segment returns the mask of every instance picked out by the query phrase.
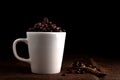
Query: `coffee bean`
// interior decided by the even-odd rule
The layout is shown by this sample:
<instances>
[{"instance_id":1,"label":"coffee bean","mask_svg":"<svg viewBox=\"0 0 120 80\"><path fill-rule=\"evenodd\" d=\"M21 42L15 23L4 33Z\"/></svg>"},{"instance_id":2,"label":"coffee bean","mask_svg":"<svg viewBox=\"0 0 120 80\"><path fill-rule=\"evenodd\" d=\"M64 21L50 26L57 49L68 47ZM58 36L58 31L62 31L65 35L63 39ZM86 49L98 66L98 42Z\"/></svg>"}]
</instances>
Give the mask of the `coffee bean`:
<instances>
[{"instance_id":1,"label":"coffee bean","mask_svg":"<svg viewBox=\"0 0 120 80\"><path fill-rule=\"evenodd\" d=\"M43 32L46 32L48 30L45 28L43 28Z\"/></svg>"},{"instance_id":2,"label":"coffee bean","mask_svg":"<svg viewBox=\"0 0 120 80\"><path fill-rule=\"evenodd\" d=\"M44 27L45 25L46 24L41 24L41 27Z\"/></svg>"},{"instance_id":3,"label":"coffee bean","mask_svg":"<svg viewBox=\"0 0 120 80\"><path fill-rule=\"evenodd\" d=\"M60 30L62 28L60 27L56 27L56 30Z\"/></svg>"},{"instance_id":4,"label":"coffee bean","mask_svg":"<svg viewBox=\"0 0 120 80\"><path fill-rule=\"evenodd\" d=\"M51 25L53 23L51 21L47 23Z\"/></svg>"},{"instance_id":5,"label":"coffee bean","mask_svg":"<svg viewBox=\"0 0 120 80\"><path fill-rule=\"evenodd\" d=\"M81 74L81 72L80 71L76 71L77 74Z\"/></svg>"},{"instance_id":6,"label":"coffee bean","mask_svg":"<svg viewBox=\"0 0 120 80\"><path fill-rule=\"evenodd\" d=\"M41 26L43 24L39 22L38 24L37 22L37 26Z\"/></svg>"},{"instance_id":7,"label":"coffee bean","mask_svg":"<svg viewBox=\"0 0 120 80\"><path fill-rule=\"evenodd\" d=\"M91 67L92 69L92 65L88 65L87 67Z\"/></svg>"},{"instance_id":8,"label":"coffee bean","mask_svg":"<svg viewBox=\"0 0 120 80\"><path fill-rule=\"evenodd\" d=\"M46 23L49 23L49 21L47 17L46 17L42 20Z\"/></svg>"},{"instance_id":9,"label":"coffee bean","mask_svg":"<svg viewBox=\"0 0 120 80\"><path fill-rule=\"evenodd\" d=\"M86 67L84 63L81 63L81 67Z\"/></svg>"},{"instance_id":10,"label":"coffee bean","mask_svg":"<svg viewBox=\"0 0 120 80\"><path fill-rule=\"evenodd\" d=\"M73 67L79 67L80 65L79 61L77 60L73 62Z\"/></svg>"},{"instance_id":11,"label":"coffee bean","mask_svg":"<svg viewBox=\"0 0 120 80\"><path fill-rule=\"evenodd\" d=\"M96 67L96 66L83 62L79 61L81 60L77 60L75 61L74 61L71 67L67 69L66 73L71 74L82 74L89 73L97 76L98 77L104 77L106 74L100 71L101 70Z\"/></svg>"},{"instance_id":12,"label":"coffee bean","mask_svg":"<svg viewBox=\"0 0 120 80\"><path fill-rule=\"evenodd\" d=\"M47 17L45 17L42 22L39 22L34 25L34 28L30 29L27 30L30 31L34 31L47 32L65 32L65 30L60 27L57 27L57 25L52 23L53 22L49 21ZM46 28L46 29L45 30L45 28Z\"/></svg>"},{"instance_id":13,"label":"coffee bean","mask_svg":"<svg viewBox=\"0 0 120 80\"><path fill-rule=\"evenodd\" d=\"M37 28L41 27L41 23L39 22L38 24L37 22L34 26L34 28Z\"/></svg>"},{"instance_id":14,"label":"coffee bean","mask_svg":"<svg viewBox=\"0 0 120 80\"><path fill-rule=\"evenodd\" d=\"M54 30L56 28L56 24L52 24L51 26Z\"/></svg>"}]
</instances>

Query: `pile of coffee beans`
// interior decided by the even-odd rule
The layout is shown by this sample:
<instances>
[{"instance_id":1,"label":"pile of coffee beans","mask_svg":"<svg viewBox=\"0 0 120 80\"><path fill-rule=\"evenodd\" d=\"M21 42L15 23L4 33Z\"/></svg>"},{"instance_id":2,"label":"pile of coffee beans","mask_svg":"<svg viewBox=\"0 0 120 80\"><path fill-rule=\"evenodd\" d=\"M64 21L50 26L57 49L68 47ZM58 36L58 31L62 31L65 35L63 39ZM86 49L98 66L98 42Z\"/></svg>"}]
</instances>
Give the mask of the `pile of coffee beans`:
<instances>
[{"instance_id":1,"label":"pile of coffee beans","mask_svg":"<svg viewBox=\"0 0 120 80\"><path fill-rule=\"evenodd\" d=\"M35 24L33 28L29 28L28 31L33 32L31 31L38 32L65 32L65 30L60 27L59 27L55 24L50 21L49 21L47 17L45 17L42 22L39 22Z\"/></svg>"},{"instance_id":2,"label":"pile of coffee beans","mask_svg":"<svg viewBox=\"0 0 120 80\"><path fill-rule=\"evenodd\" d=\"M65 73L70 74L81 74L90 73L96 75L98 77L104 77L106 74L100 71L102 70L99 69L95 66L94 65L85 63L78 60L77 60L73 62L72 66L68 68L64 74L64 75L62 73L62 76L66 76L65 75Z\"/></svg>"}]
</instances>

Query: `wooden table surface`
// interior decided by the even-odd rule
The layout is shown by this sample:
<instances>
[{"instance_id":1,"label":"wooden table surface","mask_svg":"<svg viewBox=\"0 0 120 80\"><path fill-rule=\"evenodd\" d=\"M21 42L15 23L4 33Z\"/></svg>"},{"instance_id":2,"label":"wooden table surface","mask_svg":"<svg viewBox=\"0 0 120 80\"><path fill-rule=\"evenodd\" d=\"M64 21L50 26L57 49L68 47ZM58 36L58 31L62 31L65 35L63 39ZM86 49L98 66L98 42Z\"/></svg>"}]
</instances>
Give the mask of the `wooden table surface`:
<instances>
[{"instance_id":1,"label":"wooden table surface","mask_svg":"<svg viewBox=\"0 0 120 80\"><path fill-rule=\"evenodd\" d=\"M44 75L40 74L35 74L31 73L30 66L29 64L19 61L16 59L12 59L0 60L0 80L120 80L120 60L118 59L114 59L98 57L94 56L95 57L91 57L84 55L64 55L63 61L62 68L61 72L57 74ZM101 67L106 74L107 72L107 75L105 77L101 78L99 78L94 75L89 73L81 74L66 74L65 76L61 76L65 71L71 64L74 60L77 60L82 58L86 60L89 60L91 58L96 62L99 67Z\"/></svg>"}]
</instances>

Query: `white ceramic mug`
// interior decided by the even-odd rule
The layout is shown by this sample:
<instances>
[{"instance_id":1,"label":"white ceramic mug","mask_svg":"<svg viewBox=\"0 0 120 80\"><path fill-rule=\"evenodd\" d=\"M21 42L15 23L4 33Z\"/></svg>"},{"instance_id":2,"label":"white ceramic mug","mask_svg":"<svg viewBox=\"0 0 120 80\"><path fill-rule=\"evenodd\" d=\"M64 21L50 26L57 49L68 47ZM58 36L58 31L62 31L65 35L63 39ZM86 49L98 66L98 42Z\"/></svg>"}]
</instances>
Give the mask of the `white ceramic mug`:
<instances>
[{"instance_id":1,"label":"white ceramic mug","mask_svg":"<svg viewBox=\"0 0 120 80\"><path fill-rule=\"evenodd\" d=\"M64 50L65 40L66 36L66 32L27 32L27 38L19 38L14 41L13 46L13 51L14 55L18 60L30 63L31 67L31 71L34 73L43 74L50 74L59 73L61 70L62 63ZM16 49L16 44L19 42L23 42L27 44L28 44L29 58L30 59L26 59L18 56Z\"/></svg>"}]
</instances>

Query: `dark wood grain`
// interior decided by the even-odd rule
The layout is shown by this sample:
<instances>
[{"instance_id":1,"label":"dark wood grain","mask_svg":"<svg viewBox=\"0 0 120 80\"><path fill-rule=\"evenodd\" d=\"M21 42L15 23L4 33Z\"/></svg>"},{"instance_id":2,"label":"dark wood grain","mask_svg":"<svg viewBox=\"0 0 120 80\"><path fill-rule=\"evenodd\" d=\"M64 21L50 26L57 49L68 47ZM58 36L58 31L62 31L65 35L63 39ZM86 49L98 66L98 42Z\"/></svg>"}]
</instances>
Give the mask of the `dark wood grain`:
<instances>
[{"instance_id":1,"label":"dark wood grain","mask_svg":"<svg viewBox=\"0 0 120 80\"><path fill-rule=\"evenodd\" d=\"M0 60L0 80L120 80L120 60L116 59L105 58L93 56L94 57L85 56L87 55L64 55L62 67L61 72L57 74L44 75L40 74L35 74L31 73L30 65L26 63L18 61L19 60L13 59ZM91 61L91 57L94 61L93 63L98 67L101 68L103 72L107 74L106 76L102 78L98 78L98 77L94 75L89 73L81 74L67 74L64 76L62 76L63 72L64 74L66 70L70 65L71 67L71 65L74 60L83 59L87 62L90 62Z\"/></svg>"}]
</instances>

